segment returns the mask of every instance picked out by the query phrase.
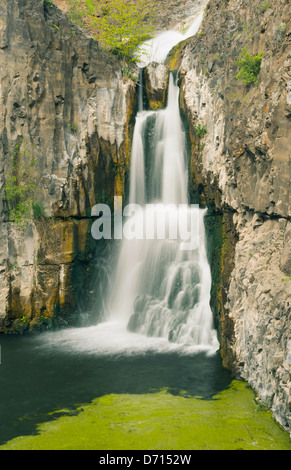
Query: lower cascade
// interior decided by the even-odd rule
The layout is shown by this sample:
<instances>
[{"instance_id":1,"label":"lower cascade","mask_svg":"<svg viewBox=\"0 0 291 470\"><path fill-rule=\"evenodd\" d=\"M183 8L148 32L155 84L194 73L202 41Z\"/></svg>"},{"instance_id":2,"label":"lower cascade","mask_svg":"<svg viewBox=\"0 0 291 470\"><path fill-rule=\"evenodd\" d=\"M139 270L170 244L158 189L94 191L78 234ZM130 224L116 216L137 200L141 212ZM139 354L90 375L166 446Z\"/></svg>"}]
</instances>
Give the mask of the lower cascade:
<instances>
[{"instance_id":1,"label":"lower cascade","mask_svg":"<svg viewBox=\"0 0 291 470\"><path fill-rule=\"evenodd\" d=\"M175 74L171 73L169 78L168 101L166 108L155 111L144 111L141 106L136 118L132 149L131 163L129 205L135 212L139 208L138 224L143 232L140 237L123 239L114 278L113 296L110 307L110 319L123 323L129 331L152 337L166 338L169 342L189 346L218 350L218 344L210 303L211 275L206 253L204 218L206 210L189 204L187 183L188 179L185 138L179 108L179 89Z\"/></svg>"}]
</instances>

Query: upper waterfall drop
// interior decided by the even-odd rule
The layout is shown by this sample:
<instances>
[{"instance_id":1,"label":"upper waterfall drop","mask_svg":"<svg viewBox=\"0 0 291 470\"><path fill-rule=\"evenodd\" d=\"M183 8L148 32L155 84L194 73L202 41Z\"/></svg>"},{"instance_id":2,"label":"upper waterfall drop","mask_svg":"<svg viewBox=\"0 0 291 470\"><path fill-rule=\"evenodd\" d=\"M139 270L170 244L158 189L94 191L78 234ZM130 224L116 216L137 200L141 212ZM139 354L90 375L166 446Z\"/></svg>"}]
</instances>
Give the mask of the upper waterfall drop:
<instances>
[{"instance_id":1,"label":"upper waterfall drop","mask_svg":"<svg viewBox=\"0 0 291 470\"><path fill-rule=\"evenodd\" d=\"M130 176L130 194L129 199L130 203L142 204L160 201L164 204L188 204L186 158L185 151L186 143L179 111L179 88L175 82L175 74L171 73L169 79L168 102L167 107L158 111L141 111L137 114L132 146ZM150 149L146 161L145 160L145 148Z\"/></svg>"},{"instance_id":2,"label":"upper waterfall drop","mask_svg":"<svg viewBox=\"0 0 291 470\"><path fill-rule=\"evenodd\" d=\"M197 15L192 23L184 33L178 31L172 30L164 32L156 37L144 42L137 51L137 55L139 59L140 63L140 67L146 67L150 62L154 62L163 63L171 49L180 42L196 34L199 28L203 18L204 10Z\"/></svg>"}]
</instances>

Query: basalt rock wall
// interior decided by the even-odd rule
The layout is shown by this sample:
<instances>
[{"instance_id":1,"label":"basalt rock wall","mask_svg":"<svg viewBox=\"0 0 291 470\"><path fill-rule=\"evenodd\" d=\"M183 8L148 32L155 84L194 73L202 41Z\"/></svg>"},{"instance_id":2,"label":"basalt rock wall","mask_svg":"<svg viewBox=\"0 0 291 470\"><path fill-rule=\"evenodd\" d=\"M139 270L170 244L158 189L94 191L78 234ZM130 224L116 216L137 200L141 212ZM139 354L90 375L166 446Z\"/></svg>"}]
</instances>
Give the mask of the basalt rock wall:
<instances>
[{"instance_id":1,"label":"basalt rock wall","mask_svg":"<svg viewBox=\"0 0 291 470\"><path fill-rule=\"evenodd\" d=\"M2 0L0 7L0 101L1 105L0 128L0 306L1 332L20 332L76 323L79 308L84 310L92 292L92 271L96 266L95 254L96 244L91 235L91 209L96 203L105 202L112 205L114 195L124 196L129 158L133 116L136 105L136 85L130 80L124 81L118 61L100 50L97 43L73 26L55 6L38 0ZM29 171L37 187L37 206L42 208L41 216L36 218L20 233L9 213L5 190L11 171L11 160L17 146L23 166L35 158L36 162Z\"/></svg>"},{"instance_id":2,"label":"basalt rock wall","mask_svg":"<svg viewBox=\"0 0 291 470\"><path fill-rule=\"evenodd\" d=\"M215 286L222 354L225 365L249 382L266 405L271 408L277 421L286 429L290 429L291 421L290 409L291 291L291 252L290 241L291 219L290 194L291 83L290 79L291 55L290 0L273 2L236 0L209 0L202 24L197 35L179 46L179 54L175 53L175 62L178 66L181 79L181 109L187 123L191 159L190 164L192 189L202 204L209 207L210 213L220 218L221 245L214 262L220 266L219 284ZM260 71L255 83L245 83L236 78L240 70L237 62L245 48L250 55L263 54Z\"/></svg>"}]
</instances>

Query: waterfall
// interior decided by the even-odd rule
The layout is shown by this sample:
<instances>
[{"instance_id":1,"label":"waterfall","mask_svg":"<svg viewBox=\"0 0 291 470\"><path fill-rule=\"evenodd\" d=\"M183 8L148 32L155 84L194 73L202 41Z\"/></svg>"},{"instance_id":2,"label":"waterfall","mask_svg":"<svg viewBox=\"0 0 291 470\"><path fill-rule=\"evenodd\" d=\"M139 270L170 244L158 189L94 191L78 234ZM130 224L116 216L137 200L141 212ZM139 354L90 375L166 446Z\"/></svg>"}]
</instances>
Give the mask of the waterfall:
<instances>
[{"instance_id":1,"label":"waterfall","mask_svg":"<svg viewBox=\"0 0 291 470\"><path fill-rule=\"evenodd\" d=\"M196 34L202 21L204 12L200 12L194 20L188 29L183 33L178 31L172 30L164 32L158 36L143 43L141 47L137 50L137 55L139 59L141 68L147 65L151 62L155 62L162 63L165 61L168 54L173 47L180 42Z\"/></svg>"},{"instance_id":2,"label":"waterfall","mask_svg":"<svg viewBox=\"0 0 291 470\"><path fill-rule=\"evenodd\" d=\"M169 80L167 108L154 111L144 111L141 106L136 118L131 157L129 203L141 207L139 222L148 235L135 239L123 239L115 274L110 319L122 322L129 331L150 337L164 338L169 342L189 346L217 348L218 344L210 307L211 275L206 253L204 222L205 210L189 205L187 183L188 179L185 137L179 109L179 89L175 74L171 72ZM174 231L183 220L185 237ZM157 231L162 221L164 229L163 236ZM191 227L191 233L186 229ZM143 98L139 97L140 104Z\"/></svg>"},{"instance_id":3,"label":"waterfall","mask_svg":"<svg viewBox=\"0 0 291 470\"><path fill-rule=\"evenodd\" d=\"M131 156L129 203L123 210L120 199L115 205L118 209L114 215L114 234L118 234L116 243L120 243L117 261L107 290L108 295L103 294L107 315L88 328L76 328L64 330L47 337L47 342L54 348L104 355L128 355L152 352L156 353L176 351L186 354L203 350L210 354L214 353L219 347L210 307L211 272L207 261L204 222L205 211L189 204L186 141L179 109L179 89L175 72L170 74L169 80L167 106L156 111L145 111L143 105L143 71L140 70L139 105L134 131ZM111 223L111 211L105 220ZM197 29L197 19L192 28ZM119 225L120 218L124 225Z\"/></svg>"}]
</instances>

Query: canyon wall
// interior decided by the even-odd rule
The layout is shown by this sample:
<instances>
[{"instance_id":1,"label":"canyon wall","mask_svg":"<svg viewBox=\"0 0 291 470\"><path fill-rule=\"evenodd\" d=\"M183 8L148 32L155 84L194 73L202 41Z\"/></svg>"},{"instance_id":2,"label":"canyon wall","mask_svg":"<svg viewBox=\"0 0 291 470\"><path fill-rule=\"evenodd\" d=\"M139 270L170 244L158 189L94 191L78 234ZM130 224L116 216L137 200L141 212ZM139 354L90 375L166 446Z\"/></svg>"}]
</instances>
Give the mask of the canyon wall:
<instances>
[{"instance_id":1,"label":"canyon wall","mask_svg":"<svg viewBox=\"0 0 291 470\"><path fill-rule=\"evenodd\" d=\"M206 8L203 22L197 35L179 46L177 51L169 59L169 65L178 64L181 80L181 106L188 126L189 144L191 151L191 172L193 187L203 204L221 219L222 246L217 261L221 268L220 284L217 288L218 313L222 354L225 365L249 382L267 406L271 408L277 421L288 430L291 424L290 402L291 300L291 209L290 205L291 109L290 79L291 59L291 29L289 0L273 2L236 0L211 0ZM245 47L251 55L263 54L260 72L255 83L244 83L236 77L239 71L237 63Z\"/></svg>"},{"instance_id":2,"label":"canyon wall","mask_svg":"<svg viewBox=\"0 0 291 470\"><path fill-rule=\"evenodd\" d=\"M39 0L4 0L0 6L0 100L2 112L0 118L0 311L0 332L13 332L33 331L54 326L74 324L78 318L78 310L90 308L90 298L94 307L92 280L96 264L96 244L91 235L91 209L98 201L112 204L114 195L124 195L129 158L133 116L136 103L136 86L131 80L123 81L120 64L115 58L102 52L96 42L73 26L57 8ZM13 170L10 163L17 153L23 167L27 166L34 157L35 163L28 170L37 187L37 206L42 212L20 233L9 213L5 190Z\"/></svg>"}]
</instances>

